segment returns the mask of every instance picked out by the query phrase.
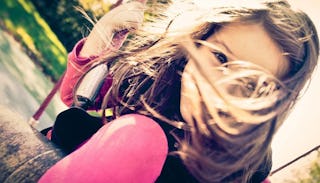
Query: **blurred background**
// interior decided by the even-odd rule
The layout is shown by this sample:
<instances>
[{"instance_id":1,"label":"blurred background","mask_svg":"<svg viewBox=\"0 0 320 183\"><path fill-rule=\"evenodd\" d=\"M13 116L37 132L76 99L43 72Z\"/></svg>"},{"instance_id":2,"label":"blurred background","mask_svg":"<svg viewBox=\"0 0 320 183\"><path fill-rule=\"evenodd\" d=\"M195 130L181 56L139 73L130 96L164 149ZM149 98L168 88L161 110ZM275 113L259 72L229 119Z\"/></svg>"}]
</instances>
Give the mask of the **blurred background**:
<instances>
[{"instance_id":1,"label":"blurred background","mask_svg":"<svg viewBox=\"0 0 320 183\"><path fill-rule=\"evenodd\" d=\"M76 42L87 35L92 26L75 7L81 7L87 12L89 16L98 18L108 11L118 0L4 0L0 0L0 105L5 105L15 111L27 121L29 120L64 72L66 64L67 53L72 49ZM316 146L320 144L320 110L316 107L320 102L320 72L317 68L308 89L287 120L276 135L273 144L273 171ZM320 158L318 150L294 163L270 177L271 182L320 182ZM39 130L51 126L57 114L67 108L61 102L57 93L35 127ZM320 0L289 0L295 8L300 9L308 13L313 20L318 30L320 30Z\"/></svg>"},{"instance_id":2,"label":"blurred background","mask_svg":"<svg viewBox=\"0 0 320 183\"><path fill-rule=\"evenodd\" d=\"M320 144L320 108L317 107L320 101L320 70L318 65L315 72L312 77L310 84L305 93L299 101L289 117L276 135L272 145L273 149L273 171L288 162L289 162ZM318 150L301 159L282 170L271 177L272 182L309 182L316 183L320 182L320 163L319 148ZM289 0L293 7L305 11L312 19L318 31L318 36L320 31L320 0L307 0L303 1L297 0Z\"/></svg>"}]
</instances>

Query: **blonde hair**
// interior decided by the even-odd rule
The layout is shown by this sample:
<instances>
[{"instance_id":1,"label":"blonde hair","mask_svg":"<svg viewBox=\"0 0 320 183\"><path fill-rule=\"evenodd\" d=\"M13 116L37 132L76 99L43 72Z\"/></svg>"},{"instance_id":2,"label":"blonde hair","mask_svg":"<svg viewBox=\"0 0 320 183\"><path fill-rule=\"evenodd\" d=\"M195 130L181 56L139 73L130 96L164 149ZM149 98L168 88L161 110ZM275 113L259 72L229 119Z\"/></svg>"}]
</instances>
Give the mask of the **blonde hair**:
<instances>
[{"instance_id":1,"label":"blonde hair","mask_svg":"<svg viewBox=\"0 0 320 183\"><path fill-rule=\"evenodd\" d=\"M168 3L153 2L146 11L149 19L125 45L120 51L101 60L110 64L113 75L113 84L105 97L102 105L104 109L111 104L117 108L113 113L120 115L127 113L141 113L168 123L177 128L185 130L185 139L177 139L180 144L177 153L193 176L200 182L220 182L235 179L241 182L246 182L262 162L270 150L270 145L273 135L285 119L288 113L295 103L303 87L308 80L316 65L319 52L319 44L315 27L307 15L302 12L291 9L289 4L285 0L255 1L224 1L220 3L211 0L203 1L175 1ZM228 73L219 78L213 78L201 68L206 67L202 58L196 58L197 44L206 44L202 42L221 27L232 22L255 23L261 23L273 39L283 50L290 62L290 70L287 76L280 80L256 66L240 61L212 68L212 72ZM181 75L190 56L210 87L210 95L215 95L213 99L208 96L208 91L201 91L198 86L202 83L192 82L196 89L190 98L189 90L181 94ZM180 99L186 100L188 104L189 116L182 116L180 109ZM236 88L241 92L241 96L234 96L229 92L230 88ZM189 35L196 44L180 41ZM178 23L188 17L187 25ZM242 169L240 178L233 174Z\"/></svg>"}]
</instances>

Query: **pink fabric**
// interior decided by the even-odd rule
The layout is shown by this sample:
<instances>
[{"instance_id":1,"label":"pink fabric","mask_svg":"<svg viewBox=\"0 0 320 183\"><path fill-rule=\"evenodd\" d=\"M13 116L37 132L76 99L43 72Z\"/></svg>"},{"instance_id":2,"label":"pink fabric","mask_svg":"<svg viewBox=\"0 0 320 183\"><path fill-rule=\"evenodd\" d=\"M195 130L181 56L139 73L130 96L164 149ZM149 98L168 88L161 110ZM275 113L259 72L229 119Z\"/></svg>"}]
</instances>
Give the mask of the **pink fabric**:
<instances>
[{"instance_id":1,"label":"pink fabric","mask_svg":"<svg viewBox=\"0 0 320 183\"><path fill-rule=\"evenodd\" d=\"M74 48L68 55L68 60L67 69L62 82L60 89L60 95L61 99L67 106L71 106L73 103L73 90L77 82L81 76L84 72L84 65L93 59L97 58L99 56L93 56L89 58L84 58L79 56L79 52L80 52L85 41L85 39L82 39L76 44ZM112 83L112 78L109 74L106 78L101 90L101 91L98 95L96 100L98 104L102 101L103 97L110 87Z\"/></svg>"},{"instance_id":2,"label":"pink fabric","mask_svg":"<svg viewBox=\"0 0 320 183\"><path fill-rule=\"evenodd\" d=\"M134 182L145 183L154 182L160 174L168 152L168 146L166 137L162 129L156 122L149 118L141 115L133 114L125 115L104 126L86 143L78 149L60 161L46 172L40 179L39 183L83 183L93 182L98 183L102 182L121 183Z\"/></svg>"},{"instance_id":3,"label":"pink fabric","mask_svg":"<svg viewBox=\"0 0 320 183\"><path fill-rule=\"evenodd\" d=\"M271 183L271 182L268 178L266 179L261 183Z\"/></svg>"},{"instance_id":4,"label":"pink fabric","mask_svg":"<svg viewBox=\"0 0 320 183\"><path fill-rule=\"evenodd\" d=\"M60 89L60 95L61 99L67 106L71 106L73 103L73 90L77 82L84 72L85 72L84 67L88 62L100 56L101 55L92 56L88 58L84 57L80 57L79 54L84 44L86 39L84 38L77 43L73 49L68 55L68 60L66 72L63 79ZM107 55L109 53L117 50L121 47L125 40L127 36L127 31L123 31L118 33L113 39L111 44L101 54ZM112 83L112 76L108 75L106 78L101 90L96 99L97 106L93 107L95 109L99 109L99 105L100 105L102 101L104 96L110 87Z\"/></svg>"}]
</instances>

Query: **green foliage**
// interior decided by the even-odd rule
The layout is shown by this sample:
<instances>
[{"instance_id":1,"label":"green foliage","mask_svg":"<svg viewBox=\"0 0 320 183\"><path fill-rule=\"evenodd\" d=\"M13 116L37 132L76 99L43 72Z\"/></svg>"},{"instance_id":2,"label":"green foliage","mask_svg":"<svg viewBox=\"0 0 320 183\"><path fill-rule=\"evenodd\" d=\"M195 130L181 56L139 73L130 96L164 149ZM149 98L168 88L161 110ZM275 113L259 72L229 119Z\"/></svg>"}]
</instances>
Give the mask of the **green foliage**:
<instances>
[{"instance_id":1,"label":"green foliage","mask_svg":"<svg viewBox=\"0 0 320 183\"><path fill-rule=\"evenodd\" d=\"M105 13L109 11L111 6L113 5L112 2L104 0L79 0L79 2L83 8L84 9L89 12L90 12L96 17L100 17L104 15ZM116 2L115 0L114 2Z\"/></svg>"},{"instance_id":2,"label":"green foliage","mask_svg":"<svg viewBox=\"0 0 320 183\"><path fill-rule=\"evenodd\" d=\"M320 165L319 163L315 163L312 168L310 172L311 176L312 176L313 182L317 182L319 183L320 181Z\"/></svg>"},{"instance_id":3,"label":"green foliage","mask_svg":"<svg viewBox=\"0 0 320 183\"><path fill-rule=\"evenodd\" d=\"M35 9L33 5L30 1L26 0L20 0L16 1L8 0L2 0L0 3L0 22L2 27L13 34L15 38L19 40L25 48L27 53L31 56L35 63L41 67L46 75L50 76L51 79L55 81L59 78L65 69L67 53L64 47L56 36L47 24L41 17Z\"/></svg>"},{"instance_id":4,"label":"green foliage","mask_svg":"<svg viewBox=\"0 0 320 183\"><path fill-rule=\"evenodd\" d=\"M78 0L36 0L31 0L38 11L42 17L43 17L65 47L69 53L76 43L76 42L87 35L92 27L91 23L83 17L83 16L75 7L81 7ZM87 13L90 15L90 12Z\"/></svg>"},{"instance_id":5,"label":"green foliage","mask_svg":"<svg viewBox=\"0 0 320 183\"><path fill-rule=\"evenodd\" d=\"M305 179L301 180L300 179L300 183L319 183L320 181L320 154L318 151L318 156L316 160L312 165L309 171L309 177Z\"/></svg>"}]
</instances>

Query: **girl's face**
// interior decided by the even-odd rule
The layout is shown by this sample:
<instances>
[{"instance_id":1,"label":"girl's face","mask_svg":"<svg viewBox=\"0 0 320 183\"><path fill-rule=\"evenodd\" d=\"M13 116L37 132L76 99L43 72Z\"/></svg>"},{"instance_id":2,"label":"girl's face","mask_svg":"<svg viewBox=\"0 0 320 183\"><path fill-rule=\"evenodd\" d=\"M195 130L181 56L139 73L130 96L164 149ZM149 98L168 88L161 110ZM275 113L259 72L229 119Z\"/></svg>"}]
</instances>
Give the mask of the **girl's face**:
<instances>
[{"instance_id":1,"label":"girl's face","mask_svg":"<svg viewBox=\"0 0 320 183\"><path fill-rule=\"evenodd\" d=\"M230 23L225 25L206 40L210 46L203 45L199 47L199 52L203 51L204 54L199 54L195 56L200 57L210 52L210 59L208 67L210 67L211 64L216 66L228 62L239 61L244 61L253 63L268 71L273 75L279 79L285 77L288 72L289 68L289 61L277 43L272 39L264 28L261 24L248 24L234 23ZM190 73L196 77L197 72L192 63L188 62L186 65L184 73Z\"/></svg>"},{"instance_id":2,"label":"girl's face","mask_svg":"<svg viewBox=\"0 0 320 183\"><path fill-rule=\"evenodd\" d=\"M281 79L285 77L289 69L289 61L279 46L269 35L262 25L258 24L249 24L232 23L225 25L206 40L212 46L204 46L204 44L198 48L206 54L195 54L194 57L198 56L199 60L202 61L200 57L209 53L210 59L205 61L210 64L205 65L205 71L207 75L215 75L206 67L215 66L227 62L231 62L239 60L249 62L259 66L266 70L279 79ZM203 77L203 73L202 75L191 60L186 65L185 69L182 75L181 106L181 112L185 119L189 117L190 119L190 111L190 107L197 105L195 101L200 89L204 92L200 94L205 100L207 94L210 99L214 92L210 91L210 87L207 81ZM198 83L198 86L197 86L193 83ZM220 76L212 76L216 78Z\"/></svg>"}]
</instances>

